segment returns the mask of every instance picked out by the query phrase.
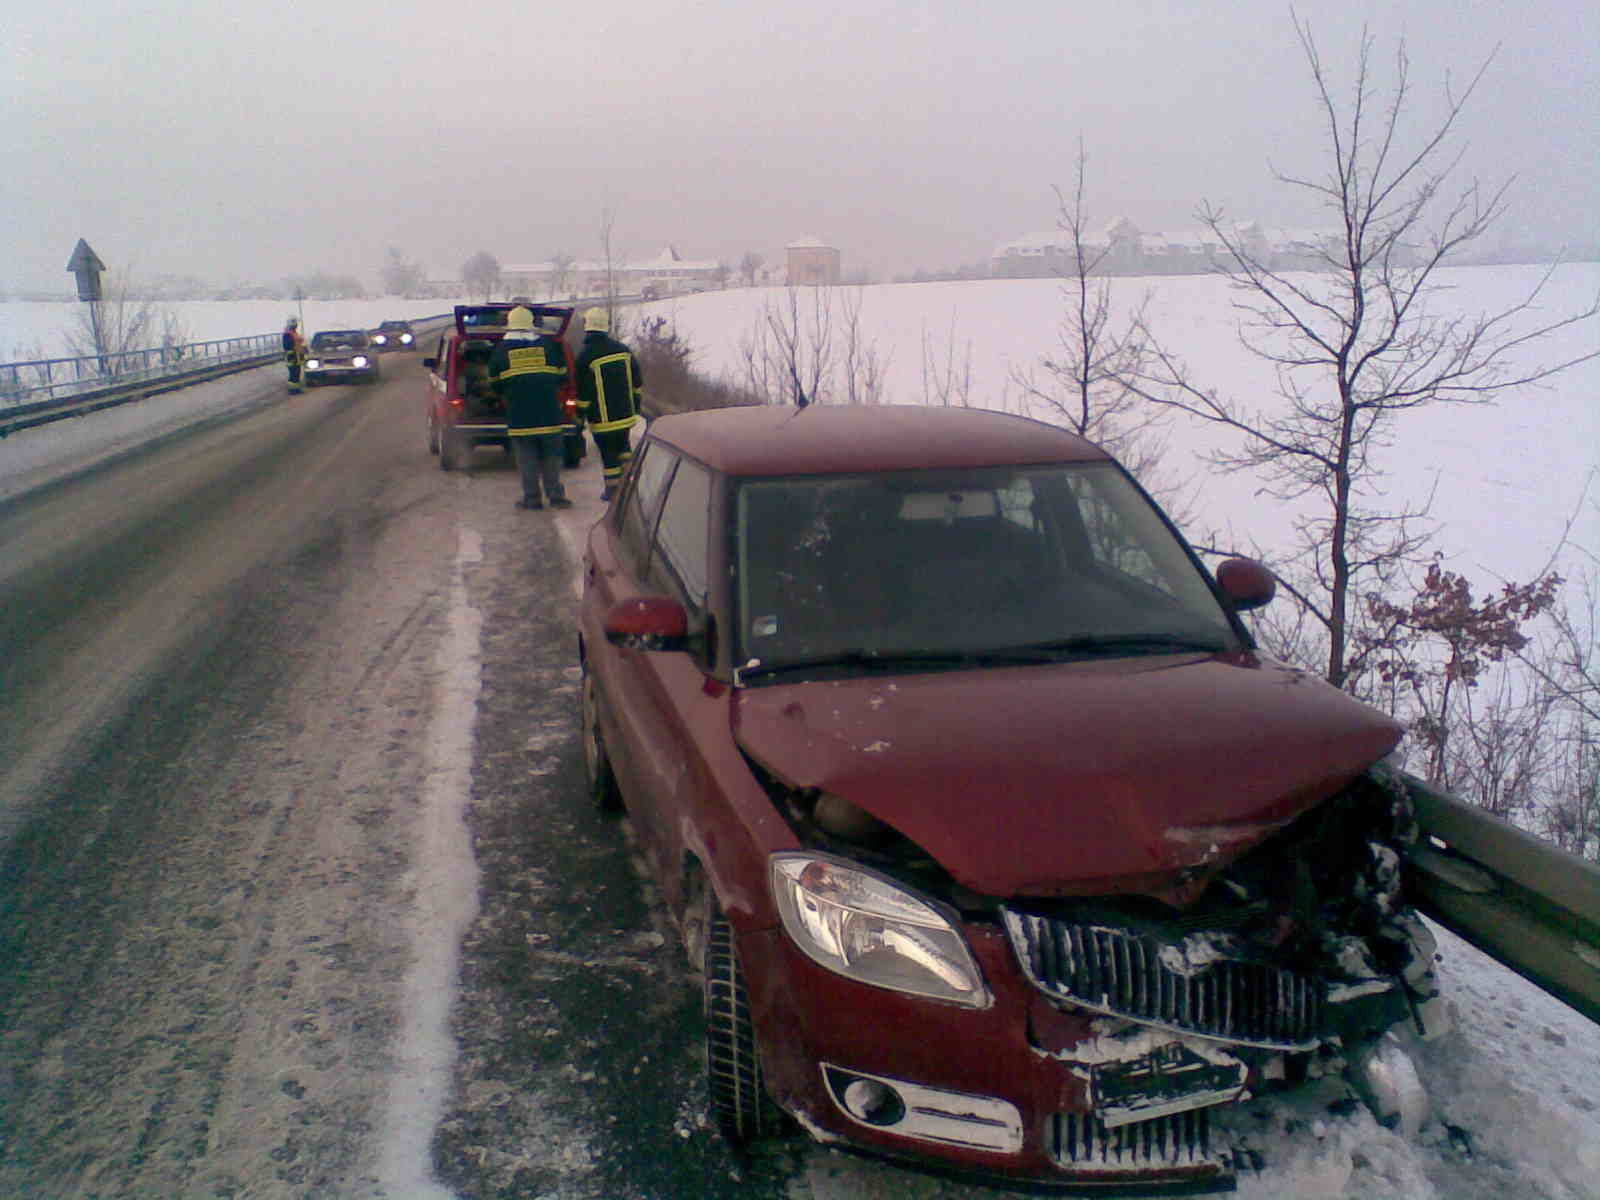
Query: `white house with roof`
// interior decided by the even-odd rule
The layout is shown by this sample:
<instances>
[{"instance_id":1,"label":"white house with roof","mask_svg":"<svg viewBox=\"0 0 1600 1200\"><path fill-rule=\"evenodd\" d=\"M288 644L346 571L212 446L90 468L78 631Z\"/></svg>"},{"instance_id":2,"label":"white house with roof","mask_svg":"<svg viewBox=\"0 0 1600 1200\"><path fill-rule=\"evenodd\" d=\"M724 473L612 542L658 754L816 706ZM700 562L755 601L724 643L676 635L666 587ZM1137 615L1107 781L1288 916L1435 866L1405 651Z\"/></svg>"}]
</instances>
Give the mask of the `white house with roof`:
<instances>
[{"instance_id":1,"label":"white house with roof","mask_svg":"<svg viewBox=\"0 0 1600 1200\"><path fill-rule=\"evenodd\" d=\"M837 285L840 281L840 251L816 237L807 235L785 246L787 262L787 283L791 286Z\"/></svg>"},{"instance_id":2,"label":"white house with roof","mask_svg":"<svg viewBox=\"0 0 1600 1200\"><path fill-rule=\"evenodd\" d=\"M729 273L729 268L713 259L684 259L673 246L668 245L652 258L626 260L612 263L609 272L605 263L597 260L549 260L528 264L503 266L501 272L502 287L508 295L524 294L536 298L603 294L607 291L608 274L619 294L638 294L654 281L662 294L708 289L722 286Z\"/></svg>"},{"instance_id":3,"label":"white house with roof","mask_svg":"<svg viewBox=\"0 0 1600 1200\"><path fill-rule=\"evenodd\" d=\"M1207 228L1171 232L1142 230L1124 216L1082 238L1085 260L1095 274L1188 274L1229 268L1233 260L1217 231ZM1316 266L1342 241L1340 235L1321 230L1270 229L1255 222L1240 222L1227 231L1234 246L1269 266L1288 269ZM1028 234L996 247L990 260L995 277L1049 277L1075 273L1076 267L1071 235L1060 229L1042 233Z\"/></svg>"}]
</instances>

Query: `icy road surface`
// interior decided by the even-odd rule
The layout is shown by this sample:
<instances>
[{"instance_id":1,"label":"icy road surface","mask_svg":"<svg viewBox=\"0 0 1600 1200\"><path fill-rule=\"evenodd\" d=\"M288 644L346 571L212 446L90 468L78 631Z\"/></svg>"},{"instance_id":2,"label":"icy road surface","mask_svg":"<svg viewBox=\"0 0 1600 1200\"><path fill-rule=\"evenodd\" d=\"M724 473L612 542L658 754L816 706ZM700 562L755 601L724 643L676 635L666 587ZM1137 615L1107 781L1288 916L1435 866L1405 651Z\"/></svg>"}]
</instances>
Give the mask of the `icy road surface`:
<instances>
[{"instance_id":1,"label":"icy road surface","mask_svg":"<svg viewBox=\"0 0 1600 1200\"><path fill-rule=\"evenodd\" d=\"M441 474L422 446L418 368L388 359L384 384L284 397L276 370L207 386L235 418L180 434L209 410L194 394L140 426L133 413L94 455L145 447L81 477L56 477L69 442L0 441L0 571L0 810L6 819L0 889L0 1196L101 1196L703 1198L974 1200L1009 1193L926 1177L786 1138L744 1158L729 1153L703 1120L697 987L630 857L626 824L599 820L583 797L571 612L579 539L598 513L596 460L568 476L580 507L567 514L517 512L515 473L491 450L470 474ZM1446 936L1440 966L1462 1030L1423 1051L1438 1114L1411 1143L1376 1125L1338 1083L1237 1109L1229 1120L1253 1153L1238 1190L1247 1197L1594 1198L1600 1191L1600 1029Z\"/></svg>"}]
</instances>

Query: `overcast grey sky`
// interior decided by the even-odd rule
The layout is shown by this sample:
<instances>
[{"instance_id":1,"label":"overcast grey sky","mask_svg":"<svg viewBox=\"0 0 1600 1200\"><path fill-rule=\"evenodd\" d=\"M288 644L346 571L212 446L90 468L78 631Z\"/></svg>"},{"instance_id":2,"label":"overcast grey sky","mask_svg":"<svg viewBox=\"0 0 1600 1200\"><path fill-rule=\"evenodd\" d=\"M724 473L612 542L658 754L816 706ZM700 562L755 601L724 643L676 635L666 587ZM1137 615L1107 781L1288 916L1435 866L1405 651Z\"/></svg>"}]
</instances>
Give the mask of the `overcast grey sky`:
<instances>
[{"instance_id":1,"label":"overcast grey sky","mask_svg":"<svg viewBox=\"0 0 1600 1200\"><path fill-rule=\"evenodd\" d=\"M619 252L644 257L672 242L685 257L735 260L748 249L774 260L788 241L813 234L841 247L846 270L878 276L983 260L997 243L1054 225L1053 184L1068 184L1079 135L1090 153L1090 207L1095 217L1129 216L1144 229L1189 229L1202 198L1269 224L1312 225L1315 215L1271 181L1270 166L1315 173L1322 147L1308 72L1285 3L1019 0L766 4L725 0L629 0L549 6L517 0L267 3L101 0L9 4L0 29L0 289L70 287L65 261L80 236L110 265L148 277L189 272L214 280L272 280L320 268L376 282L387 246L400 245L435 277L452 277L469 254L484 248L506 263L599 255L600 210L611 207ZM1375 36L1384 68L1404 36L1419 97L1434 100L1449 70L1459 80L1500 46L1465 125L1469 168L1487 182L1518 175L1508 236L1526 229L1575 243L1600 241L1600 6L1592 0L1351 2L1302 6L1335 79L1346 82L1363 21Z\"/></svg>"}]
</instances>

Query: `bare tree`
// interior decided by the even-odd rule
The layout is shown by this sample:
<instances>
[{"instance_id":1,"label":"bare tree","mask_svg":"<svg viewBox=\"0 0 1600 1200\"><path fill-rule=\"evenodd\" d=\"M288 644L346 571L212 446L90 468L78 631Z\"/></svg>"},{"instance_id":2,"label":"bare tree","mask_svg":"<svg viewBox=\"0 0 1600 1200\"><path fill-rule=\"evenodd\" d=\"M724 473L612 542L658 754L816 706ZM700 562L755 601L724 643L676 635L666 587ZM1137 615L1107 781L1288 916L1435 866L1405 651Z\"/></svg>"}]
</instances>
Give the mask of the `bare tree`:
<instances>
[{"instance_id":1,"label":"bare tree","mask_svg":"<svg viewBox=\"0 0 1600 1200\"><path fill-rule=\"evenodd\" d=\"M861 325L862 293L860 289L841 292L842 322L841 368L844 384L844 401L849 404L875 404L881 401L888 360L879 353L876 343L864 343Z\"/></svg>"},{"instance_id":2,"label":"bare tree","mask_svg":"<svg viewBox=\"0 0 1600 1200\"><path fill-rule=\"evenodd\" d=\"M388 295L409 296L419 294L426 280L425 270L419 262L407 258L399 247L389 247L381 275L384 290Z\"/></svg>"},{"instance_id":3,"label":"bare tree","mask_svg":"<svg viewBox=\"0 0 1600 1200\"><path fill-rule=\"evenodd\" d=\"M956 333L957 324L953 312L947 336L938 342L931 338L925 327L922 332L922 371L924 403L942 407L971 407L972 349L970 338L964 345L958 344Z\"/></svg>"},{"instance_id":4,"label":"bare tree","mask_svg":"<svg viewBox=\"0 0 1600 1200\"><path fill-rule=\"evenodd\" d=\"M573 255L558 251L552 254L549 259L552 270L552 297L559 296L567 292L568 279L576 261Z\"/></svg>"},{"instance_id":5,"label":"bare tree","mask_svg":"<svg viewBox=\"0 0 1600 1200\"><path fill-rule=\"evenodd\" d=\"M1094 238L1086 201L1088 155L1080 137L1071 195L1055 186L1058 230L1065 236L1065 258L1057 273L1061 279L1062 313L1057 329L1057 351L1032 368L1012 368L1011 379L1021 392L1071 430L1105 447L1158 496L1176 522L1188 524L1190 501L1183 496L1184 481L1172 477L1161 426L1164 413L1143 404L1134 384L1152 357L1148 292L1124 318L1114 314L1112 284L1103 271L1111 251L1111 240Z\"/></svg>"},{"instance_id":6,"label":"bare tree","mask_svg":"<svg viewBox=\"0 0 1600 1200\"><path fill-rule=\"evenodd\" d=\"M1070 197L1056 186L1057 228L1066 236L1065 264L1060 271L1063 311L1058 326L1058 352L1039 363L1045 379L1042 383L1033 371L1013 370L1012 377L1025 394L1040 402L1074 431L1100 443L1117 455L1150 423L1150 416L1126 381L1138 377L1148 357L1148 296L1127 319L1114 323L1110 282L1102 272L1111 242L1092 239L1086 203L1087 152L1080 138L1076 160L1074 185Z\"/></svg>"},{"instance_id":7,"label":"bare tree","mask_svg":"<svg viewBox=\"0 0 1600 1200\"><path fill-rule=\"evenodd\" d=\"M461 269L463 283L474 293L482 293L486 303L500 286L502 270L499 261L491 254L486 251L478 251L465 261Z\"/></svg>"},{"instance_id":8,"label":"bare tree","mask_svg":"<svg viewBox=\"0 0 1600 1200\"><path fill-rule=\"evenodd\" d=\"M806 288L790 287L780 297L767 300L759 319L741 343L744 371L737 390L765 398L770 403L792 403L802 407L814 403L879 403L886 364L875 345L865 340L861 330L861 295L823 287ZM837 312L835 296L842 298Z\"/></svg>"},{"instance_id":9,"label":"bare tree","mask_svg":"<svg viewBox=\"0 0 1600 1200\"><path fill-rule=\"evenodd\" d=\"M605 307L613 328L617 328L617 306L618 288L615 263L614 230L616 215L614 207L608 203L601 208L599 233L605 282Z\"/></svg>"},{"instance_id":10,"label":"bare tree","mask_svg":"<svg viewBox=\"0 0 1600 1200\"><path fill-rule=\"evenodd\" d=\"M120 357L134 351L151 349L161 345L163 333L178 333L182 331L171 311L144 294L131 270L117 274L109 274L104 284L102 299L83 304L75 311L75 327L67 332L66 340L73 353L80 356L98 356L102 373L112 375L120 374L129 360Z\"/></svg>"},{"instance_id":11,"label":"bare tree","mask_svg":"<svg viewBox=\"0 0 1600 1200\"><path fill-rule=\"evenodd\" d=\"M748 286L754 286L757 275L764 263L764 257L754 252L746 252L739 261L738 268L740 274Z\"/></svg>"},{"instance_id":12,"label":"bare tree","mask_svg":"<svg viewBox=\"0 0 1600 1200\"><path fill-rule=\"evenodd\" d=\"M1446 82L1441 116L1413 138L1407 128L1414 103L1403 42L1386 87L1372 63L1374 40L1363 31L1350 95L1338 100L1308 23L1294 22L1313 80L1328 158L1323 178L1273 173L1279 182L1312 195L1330 214L1337 229L1308 274L1279 270L1269 250L1229 224L1218 207L1203 205L1199 216L1224 248L1238 294L1239 336L1246 349L1274 367L1281 407L1259 409L1199 385L1175 357L1158 349L1133 385L1145 398L1230 430L1239 438L1239 448L1213 456L1225 468L1257 470L1269 481L1264 491L1287 502L1313 496L1316 509L1298 523L1296 555L1308 581L1300 595L1326 633L1326 678L1345 686L1354 596L1377 590L1420 557L1430 535L1416 528L1425 511L1383 508L1375 453L1389 444L1396 414L1432 404L1486 402L1596 356L1600 350L1551 364L1527 365L1525 358L1543 338L1600 312L1600 298L1586 310L1546 321L1535 314L1543 280L1522 300L1494 313L1469 317L1441 315L1432 304L1443 286L1437 274L1504 215L1506 185L1486 190L1474 179L1453 183L1461 155L1451 147L1457 123L1489 66L1487 59L1459 93Z\"/></svg>"}]
</instances>

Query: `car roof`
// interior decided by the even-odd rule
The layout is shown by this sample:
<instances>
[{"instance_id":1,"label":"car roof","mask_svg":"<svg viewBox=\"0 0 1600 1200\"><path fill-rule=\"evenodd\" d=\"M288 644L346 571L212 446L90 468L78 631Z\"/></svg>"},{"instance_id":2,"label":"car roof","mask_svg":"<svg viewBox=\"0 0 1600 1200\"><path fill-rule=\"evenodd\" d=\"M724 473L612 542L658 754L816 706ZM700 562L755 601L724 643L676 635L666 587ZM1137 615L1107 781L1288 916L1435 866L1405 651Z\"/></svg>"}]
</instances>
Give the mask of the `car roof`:
<instances>
[{"instance_id":1,"label":"car roof","mask_svg":"<svg viewBox=\"0 0 1600 1200\"><path fill-rule=\"evenodd\" d=\"M457 305L454 309L454 323L458 335L480 336L499 335L505 332L504 315L519 307L528 309L536 320L548 316L558 317L561 321L560 332L564 334L570 324L574 311L573 307L565 305L507 302L493 302L475 305ZM486 321L485 318L499 318Z\"/></svg>"},{"instance_id":2,"label":"car roof","mask_svg":"<svg viewBox=\"0 0 1600 1200\"><path fill-rule=\"evenodd\" d=\"M984 409L912 406L814 405L803 408L774 405L703 410L661 417L650 423L650 436L673 445L717 471L734 476L767 476L1109 461L1109 456L1102 448L1066 430L1023 416Z\"/></svg>"}]
</instances>

